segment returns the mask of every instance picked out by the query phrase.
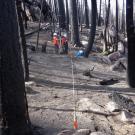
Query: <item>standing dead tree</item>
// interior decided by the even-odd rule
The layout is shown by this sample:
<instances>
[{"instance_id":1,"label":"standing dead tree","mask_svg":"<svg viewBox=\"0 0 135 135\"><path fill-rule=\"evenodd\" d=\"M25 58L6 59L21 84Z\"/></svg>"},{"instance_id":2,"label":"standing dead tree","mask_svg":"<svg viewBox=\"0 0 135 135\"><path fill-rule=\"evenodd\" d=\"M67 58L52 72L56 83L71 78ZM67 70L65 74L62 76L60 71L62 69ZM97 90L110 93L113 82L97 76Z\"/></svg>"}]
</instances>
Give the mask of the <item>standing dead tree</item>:
<instances>
[{"instance_id":1,"label":"standing dead tree","mask_svg":"<svg viewBox=\"0 0 135 135\"><path fill-rule=\"evenodd\" d=\"M69 9L68 0L66 0L66 27L68 31L69 29Z\"/></svg>"},{"instance_id":2,"label":"standing dead tree","mask_svg":"<svg viewBox=\"0 0 135 135\"><path fill-rule=\"evenodd\" d=\"M21 0L16 0L16 4L18 17L20 31L21 41L22 48L24 65L25 77L25 81L28 81L29 79L29 67L28 63L27 50L25 36L23 22L22 15L23 15L21 6L22 2Z\"/></svg>"},{"instance_id":3,"label":"standing dead tree","mask_svg":"<svg viewBox=\"0 0 135 135\"><path fill-rule=\"evenodd\" d=\"M101 10L102 0L100 0L100 4L99 11L98 22L98 26L101 26Z\"/></svg>"},{"instance_id":4,"label":"standing dead tree","mask_svg":"<svg viewBox=\"0 0 135 135\"><path fill-rule=\"evenodd\" d=\"M25 98L25 92L24 77L22 64L21 59L21 51L19 41L18 26L16 9L14 0L1 0L0 5L0 36L1 34L0 41L0 92L1 109L2 125L2 135L32 135L32 132L28 118L28 113L27 106Z\"/></svg>"},{"instance_id":5,"label":"standing dead tree","mask_svg":"<svg viewBox=\"0 0 135 135\"><path fill-rule=\"evenodd\" d=\"M80 10L80 30L82 33L82 27L84 22L82 21L86 20L84 18L84 0L81 0L80 3L80 7L81 5ZM88 12L89 12L89 11L88 10ZM88 15L88 17L89 17L89 16Z\"/></svg>"},{"instance_id":6,"label":"standing dead tree","mask_svg":"<svg viewBox=\"0 0 135 135\"><path fill-rule=\"evenodd\" d=\"M23 8L24 8L22 12L22 17L23 15L25 29L29 28L28 27L28 23L27 25L28 18L26 12L26 7L25 0L22 0L23 4Z\"/></svg>"},{"instance_id":7,"label":"standing dead tree","mask_svg":"<svg viewBox=\"0 0 135 135\"><path fill-rule=\"evenodd\" d=\"M87 0L85 0L85 18L86 28L89 28L89 21L88 8L88 4Z\"/></svg>"},{"instance_id":8,"label":"standing dead tree","mask_svg":"<svg viewBox=\"0 0 135 135\"><path fill-rule=\"evenodd\" d=\"M71 3L70 7L71 5L71 38L72 44L77 46L80 47L81 46L80 41L79 32L78 19L77 4L76 0L70 0L70 5Z\"/></svg>"},{"instance_id":9,"label":"standing dead tree","mask_svg":"<svg viewBox=\"0 0 135 135\"><path fill-rule=\"evenodd\" d=\"M125 36L125 24L126 26L125 19L125 0L123 0L122 15L122 18L121 29Z\"/></svg>"},{"instance_id":10,"label":"standing dead tree","mask_svg":"<svg viewBox=\"0 0 135 135\"><path fill-rule=\"evenodd\" d=\"M59 20L59 24L60 28L65 29L66 29L66 22L65 11L64 4L64 0L58 0L58 4L59 12L58 16Z\"/></svg>"},{"instance_id":11,"label":"standing dead tree","mask_svg":"<svg viewBox=\"0 0 135 135\"><path fill-rule=\"evenodd\" d=\"M96 9L97 5L96 0L91 0L92 9L91 13L92 11L91 16L91 29L89 37L88 45L85 51L85 57L88 57L90 52L92 49L93 44L94 42L96 30L96 23L97 11L97 7Z\"/></svg>"},{"instance_id":12,"label":"standing dead tree","mask_svg":"<svg viewBox=\"0 0 135 135\"><path fill-rule=\"evenodd\" d=\"M43 0L41 0L40 6L41 4L40 11L40 15L39 19L38 28L37 39L36 46L36 50L38 50L39 42L39 37L41 25L42 17L43 5Z\"/></svg>"},{"instance_id":13,"label":"standing dead tree","mask_svg":"<svg viewBox=\"0 0 135 135\"><path fill-rule=\"evenodd\" d=\"M128 45L128 64L127 77L129 86L131 86L131 87L135 88L135 62L134 58L135 50L135 35L134 28L135 30L133 19L133 0L127 0L126 3L126 23L127 29Z\"/></svg>"},{"instance_id":14,"label":"standing dead tree","mask_svg":"<svg viewBox=\"0 0 135 135\"><path fill-rule=\"evenodd\" d=\"M56 0L53 0L54 6L54 13L56 17L57 23L58 21L58 4Z\"/></svg>"},{"instance_id":15,"label":"standing dead tree","mask_svg":"<svg viewBox=\"0 0 135 135\"><path fill-rule=\"evenodd\" d=\"M104 42L105 42L103 51L107 51L107 30L109 21L110 7L110 0L108 2L108 8L106 10L106 15L105 24L104 37ZM105 6L106 6L106 5L105 4Z\"/></svg>"},{"instance_id":16,"label":"standing dead tree","mask_svg":"<svg viewBox=\"0 0 135 135\"><path fill-rule=\"evenodd\" d=\"M119 30L118 17L118 0L116 0L116 43L114 47L114 51L117 51L118 49L118 34Z\"/></svg>"}]
</instances>

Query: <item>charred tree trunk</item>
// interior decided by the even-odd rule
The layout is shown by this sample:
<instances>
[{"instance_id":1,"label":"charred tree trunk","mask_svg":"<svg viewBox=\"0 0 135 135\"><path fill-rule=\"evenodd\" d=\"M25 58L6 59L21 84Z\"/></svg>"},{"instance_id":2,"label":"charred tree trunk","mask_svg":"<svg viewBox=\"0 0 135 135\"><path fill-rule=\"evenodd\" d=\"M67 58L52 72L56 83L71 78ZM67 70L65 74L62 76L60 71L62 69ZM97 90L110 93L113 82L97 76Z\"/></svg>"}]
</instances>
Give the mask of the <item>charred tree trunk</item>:
<instances>
[{"instance_id":1,"label":"charred tree trunk","mask_svg":"<svg viewBox=\"0 0 135 135\"><path fill-rule=\"evenodd\" d=\"M45 0L41 0L40 3L41 7L40 8L40 15L38 25L38 31L37 36L36 49L38 51L39 42L39 38L41 25L42 18L43 6L43 1Z\"/></svg>"},{"instance_id":2,"label":"charred tree trunk","mask_svg":"<svg viewBox=\"0 0 135 135\"><path fill-rule=\"evenodd\" d=\"M125 36L125 24L126 26L125 21L125 1L123 0L122 15L122 20L121 29Z\"/></svg>"},{"instance_id":3,"label":"charred tree trunk","mask_svg":"<svg viewBox=\"0 0 135 135\"><path fill-rule=\"evenodd\" d=\"M53 36L53 32L54 33L56 28L55 27L57 26L55 26L58 21L58 16L57 5L57 1L56 0L52 0L52 16L51 20L52 26L51 32L51 36Z\"/></svg>"},{"instance_id":4,"label":"charred tree trunk","mask_svg":"<svg viewBox=\"0 0 135 135\"><path fill-rule=\"evenodd\" d=\"M65 13L64 4L64 0L58 0L59 12L59 16L58 14L59 18L59 22L60 28L65 29L66 29L66 24Z\"/></svg>"},{"instance_id":5,"label":"charred tree trunk","mask_svg":"<svg viewBox=\"0 0 135 135\"><path fill-rule=\"evenodd\" d=\"M58 23L58 7L57 0L53 0L54 4L55 16L56 14L57 21Z\"/></svg>"},{"instance_id":6,"label":"charred tree trunk","mask_svg":"<svg viewBox=\"0 0 135 135\"><path fill-rule=\"evenodd\" d=\"M126 17L127 29L128 45L128 64L127 77L129 86L135 88L135 59L134 61L135 56L134 58L135 52L135 34L134 30L133 15L133 0L127 0L126 3L126 14L127 12Z\"/></svg>"},{"instance_id":7,"label":"charred tree trunk","mask_svg":"<svg viewBox=\"0 0 135 135\"><path fill-rule=\"evenodd\" d=\"M102 0L100 0L100 4L99 13L98 22L98 26L101 26L101 10Z\"/></svg>"},{"instance_id":8,"label":"charred tree trunk","mask_svg":"<svg viewBox=\"0 0 135 135\"><path fill-rule=\"evenodd\" d=\"M52 6L52 2L53 1L49 0L48 3L50 7Z\"/></svg>"},{"instance_id":9,"label":"charred tree trunk","mask_svg":"<svg viewBox=\"0 0 135 135\"><path fill-rule=\"evenodd\" d=\"M80 42L79 33L78 18L77 9L77 5L76 0L70 0L71 8L71 34L72 44L77 46L80 47L81 46Z\"/></svg>"},{"instance_id":10,"label":"charred tree trunk","mask_svg":"<svg viewBox=\"0 0 135 135\"><path fill-rule=\"evenodd\" d=\"M51 26L52 26L51 31L51 36L53 36L53 34L55 31L55 18L56 20L55 13L55 9L54 5L53 0L51 0L52 6L51 5L52 13Z\"/></svg>"},{"instance_id":11,"label":"charred tree trunk","mask_svg":"<svg viewBox=\"0 0 135 135\"><path fill-rule=\"evenodd\" d=\"M2 107L1 105L3 121L2 135L30 135L32 134L27 117L27 107L25 97L25 92L24 77L22 65L21 60L21 51L19 43L18 25L17 20L17 15L15 7L15 1L13 0L1 0L0 5L0 33L1 37L0 38L0 67L0 87L1 101Z\"/></svg>"},{"instance_id":12,"label":"charred tree trunk","mask_svg":"<svg viewBox=\"0 0 135 135\"><path fill-rule=\"evenodd\" d=\"M106 0L104 2L104 26L106 23L106 18L107 14L106 16L107 12L107 5Z\"/></svg>"},{"instance_id":13,"label":"charred tree trunk","mask_svg":"<svg viewBox=\"0 0 135 135\"><path fill-rule=\"evenodd\" d=\"M81 6L80 13L81 11L80 15L81 14L80 18L81 16L80 20L81 18L80 23L80 31L82 32L83 19L83 12L84 6L83 8L84 2L85 1L81 0L81 4L80 2Z\"/></svg>"},{"instance_id":14,"label":"charred tree trunk","mask_svg":"<svg viewBox=\"0 0 135 135\"><path fill-rule=\"evenodd\" d=\"M25 81L29 81L29 68L28 61L27 52L26 43L24 31L23 21L22 16L21 1L20 0L16 0L17 9L18 17L20 31L21 41L22 48L24 65L25 77Z\"/></svg>"},{"instance_id":15,"label":"charred tree trunk","mask_svg":"<svg viewBox=\"0 0 135 135\"><path fill-rule=\"evenodd\" d=\"M92 49L93 44L94 42L96 30L96 22L97 10L96 6L97 8L96 0L91 0L92 9L91 13L92 11L91 16L92 14L91 19L91 29L89 37L88 45L85 52L85 57L88 57L90 52Z\"/></svg>"},{"instance_id":16,"label":"charred tree trunk","mask_svg":"<svg viewBox=\"0 0 135 135\"><path fill-rule=\"evenodd\" d=\"M79 6L77 6L78 14L78 24L80 27L81 21L81 13L80 15L81 11L81 6L80 1L77 5Z\"/></svg>"},{"instance_id":17,"label":"charred tree trunk","mask_svg":"<svg viewBox=\"0 0 135 135\"><path fill-rule=\"evenodd\" d=\"M25 26L24 24L26 30L28 27L27 21L29 21L27 19L26 8L25 0L22 0L24 9L24 17L25 15L24 20Z\"/></svg>"},{"instance_id":18,"label":"charred tree trunk","mask_svg":"<svg viewBox=\"0 0 135 135\"><path fill-rule=\"evenodd\" d=\"M69 11L68 4L68 0L66 0L66 20L67 30L69 30Z\"/></svg>"},{"instance_id":19,"label":"charred tree trunk","mask_svg":"<svg viewBox=\"0 0 135 135\"><path fill-rule=\"evenodd\" d=\"M102 51L107 51L107 30L109 21L110 7L110 0L108 2L108 7L106 11L107 12L106 15L105 25L104 36L104 43L105 41L104 50Z\"/></svg>"},{"instance_id":20,"label":"charred tree trunk","mask_svg":"<svg viewBox=\"0 0 135 135\"><path fill-rule=\"evenodd\" d=\"M89 28L89 21L88 8L88 4L87 0L85 0L85 18L86 28Z\"/></svg>"},{"instance_id":21,"label":"charred tree trunk","mask_svg":"<svg viewBox=\"0 0 135 135\"><path fill-rule=\"evenodd\" d=\"M119 26L118 19L118 0L116 0L116 44L114 50L115 51L119 50L118 49L118 24Z\"/></svg>"}]
</instances>

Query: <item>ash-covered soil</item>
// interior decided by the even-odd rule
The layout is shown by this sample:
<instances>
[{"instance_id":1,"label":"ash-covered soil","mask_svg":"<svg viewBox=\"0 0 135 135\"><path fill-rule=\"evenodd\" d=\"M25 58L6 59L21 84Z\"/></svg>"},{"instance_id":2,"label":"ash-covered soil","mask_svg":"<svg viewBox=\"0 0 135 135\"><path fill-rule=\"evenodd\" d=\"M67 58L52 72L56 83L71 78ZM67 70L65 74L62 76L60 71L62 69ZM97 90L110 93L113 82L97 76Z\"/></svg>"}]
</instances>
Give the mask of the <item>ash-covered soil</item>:
<instances>
[{"instance_id":1,"label":"ash-covered soil","mask_svg":"<svg viewBox=\"0 0 135 135\"><path fill-rule=\"evenodd\" d=\"M51 44L51 40L49 34L44 31L41 31L40 36L39 45L43 44L44 42L48 40L47 53L42 53L40 46L38 52L29 52L30 62L30 79L33 83L26 86L28 102L29 106L29 110L31 121L35 128L40 134L47 135L56 135L60 132L64 130L70 130L74 132L73 127L73 121L75 102L74 103L73 92L72 65L70 55L65 55L55 54L53 45ZM102 62L97 61L96 57L100 54L95 53L88 58L73 58L74 64L75 90L76 112L78 123L78 129L90 129L91 132L100 131L106 133L109 135L134 135L135 130L135 126L133 123L125 122L121 121L119 113L109 113L106 109L106 105L110 100L108 96L111 92L116 91L130 97L135 101L135 90L127 87L126 80L126 71L120 72L115 71L111 71L110 66ZM112 85L101 86L99 83L103 79L118 78L119 82ZM85 76L83 75L84 71L89 69L93 67L94 65L94 69L91 73L93 77ZM32 42L30 43L36 44L36 34L28 37L27 42ZM76 51L72 48L72 55ZM88 109L89 111L84 112Z\"/></svg>"}]
</instances>

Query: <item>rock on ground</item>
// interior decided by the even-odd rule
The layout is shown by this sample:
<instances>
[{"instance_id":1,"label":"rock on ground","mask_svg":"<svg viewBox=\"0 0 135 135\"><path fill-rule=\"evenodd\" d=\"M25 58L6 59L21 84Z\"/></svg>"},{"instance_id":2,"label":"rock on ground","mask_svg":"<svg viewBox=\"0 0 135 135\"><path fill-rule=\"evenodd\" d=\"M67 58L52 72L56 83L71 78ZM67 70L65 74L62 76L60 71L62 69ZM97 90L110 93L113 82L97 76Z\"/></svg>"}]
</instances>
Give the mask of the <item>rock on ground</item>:
<instances>
[{"instance_id":1,"label":"rock on ground","mask_svg":"<svg viewBox=\"0 0 135 135\"><path fill-rule=\"evenodd\" d=\"M106 110L108 110L110 112L115 112L120 110L120 108L115 102L111 101L109 102L108 102L106 106Z\"/></svg>"},{"instance_id":2,"label":"rock on ground","mask_svg":"<svg viewBox=\"0 0 135 135\"><path fill-rule=\"evenodd\" d=\"M135 116L131 114L131 113L126 111L122 111L121 114L120 120L123 122L135 123Z\"/></svg>"},{"instance_id":3,"label":"rock on ground","mask_svg":"<svg viewBox=\"0 0 135 135\"><path fill-rule=\"evenodd\" d=\"M73 135L90 135L91 131L90 129L79 129L81 130L77 130Z\"/></svg>"},{"instance_id":4,"label":"rock on ground","mask_svg":"<svg viewBox=\"0 0 135 135\"><path fill-rule=\"evenodd\" d=\"M89 135L110 135L102 132L101 132L94 132Z\"/></svg>"}]
</instances>

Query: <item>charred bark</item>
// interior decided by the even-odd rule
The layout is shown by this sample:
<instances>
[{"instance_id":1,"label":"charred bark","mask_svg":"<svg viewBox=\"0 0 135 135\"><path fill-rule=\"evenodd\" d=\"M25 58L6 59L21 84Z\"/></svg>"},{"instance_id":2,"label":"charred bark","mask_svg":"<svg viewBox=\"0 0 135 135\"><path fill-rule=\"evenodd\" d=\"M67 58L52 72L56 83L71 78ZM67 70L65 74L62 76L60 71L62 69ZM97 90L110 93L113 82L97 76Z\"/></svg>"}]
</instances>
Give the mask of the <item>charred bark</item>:
<instances>
[{"instance_id":1,"label":"charred bark","mask_svg":"<svg viewBox=\"0 0 135 135\"><path fill-rule=\"evenodd\" d=\"M122 15L122 20L121 29L124 34L125 37L125 24L126 26L125 19L125 1L123 0Z\"/></svg>"},{"instance_id":2,"label":"charred bark","mask_svg":"<svg viewBox=\"0 0 135 135\"><path fill-rule=\"evenodd\" d=\"M22 11L24 15L23 14L24 18L24 23L25 29L28 29L28 23L27 25L28 18L26 12L26 7L25 0L22 0L24 9L24 11Z\"/></svg>"},{"instance_id":3,"label":"charred bark","mask_svg":"<svg viewBox=\"0 0 135 135\"><path fill-rule=\"evenodd\" d=\"M70 0L71 8L71 34L72 44L77 46L79 47L82 45L80 44L79 31L78 20L77 5L76 0Z\"/></svg>"},{"instance_id":4,"label":"charred bark","mask_svg":"<svg viewBox=\"0 0 135 135\"><path fill-rule=\"evenodd\" d=\"M118 24L119 26L118 19L118 0L116 0L116 44L114 50L115 51L119 50L118 49Z\"/></svg>"},{"instance_id":5,"label":"charred bark","mask_svg":"<svg viewBox=\"0 0 135 135\"><path fill-rule=\"evenodd\" d=\"M127 77L129 86L135 88L135 62L134 58L135 58L134 56L135 52L135 34L134 30L133 15L133 0L127 0L126 3L126 14L127 12L126 17L127 29L128 45L128 64Z\"/></svg>"},{"instance_id":6,"label":"charred bark","mask_svg":"<svg viewBox=\"0 0 135 135\"><path fill-rule=\"evenodd\" d=\"M97 8L96 0L91 0L92 9L91 13L92 12L91 16L92 14L91 19L91 29L89 37L88 45L85 52L85 57L88 57L90 52L92 49L93 44L94 42L96 30L96 20L97 14L97 10L96 6Z\"/></svg>"},{"instance_id":7,"label":"charred bark","mask_svg":"<svg viewBox=\"0 0 135 135\"><path fill-rule=\"evenodd\" d=\"M59 18L59 22L60 28L65 29L66 29L66 19L65 15L64 2L63 0L58 0L59 10L59 16L58 14Z\"/></svg>"},{"instance_id":8,"label":"charred bark","mask_svg":"<svg viewBox=\"0 0 135 135\"><path fill-rule=\"evenodd\" d=\"M57 20L58 22L58 4L56 0L54 0L54 9Z\"/></svg>"},{"instance_id":9,"label":"charred bark","mask_svg":"<svg viewBox=\"0 0 135 135\"><path fill-rule=\"evenodd\" d=\"M100 4L99 13L98 22L98 26L101 26L101 10L102 0L100 0Z\"/></svg>"},{"instance_id":10,"label":"charred bark","mask_svg":"<svg viewBox=\"0 0 135 135\"><path fill-rule=\"evenodd\" d=\"M110 0L108 2L108 8L106 10L107 13L106 14L105 26L104 35L104 43L105 41L104 51L107 51L107 30L109 21L110 9Z\"/></svg>"},{"instance_id":11,"label":"charred bark","mask_svg":"<svg viewBox=\"0 0 135 135\"><path fill-rule=\"evenodd\" d=\"M18 19L20 31L21 41L22 48L24 65L25 77L25 81L28 81L29 79L29 68L28 61L27 50L25 36L24 28L23 23L22 15L21 2L20 0L16 0L17 9Z\"/></svg>"},{"instance_id":12,"label":"charred bark","mask_svg":"<svg viewBox=\"0 0 135 135\"><path fill-rule=\"evenodd\" d=\"M89 21L88 8L88 4L87 0L85 0L85 18L86 28L89 28Z\"/></svg>"},{"instance_id":13,"label":"charred bark","mask_svg":"<svg viewBox=\"0 0 135 135\"><path fill-rule=\"evenodd\" d=\"M69 30L69 9L68 4L68 0L66 0L66 20L67 30Z\"/></svg>"},{"instance_id":14,"label":"charred bark","mask_svg":"<svg viewBox=\"0 0 135 135\"><path fill-rule=\"evenodd\" d=\"M1 104L2 116L3 120L2 131L2 135L30 135L32 134L30 126L27 117L27 107L25 97L25 92L24 77L22 65L21 60L21 51L19 41L18 26L17 19L17 15L15 7L15 1L13 0L1 0L0 5L0 36L1 34L0 41L0 70L0 88L1 100L0 98Z\"/></svg>"}]
</instances>

